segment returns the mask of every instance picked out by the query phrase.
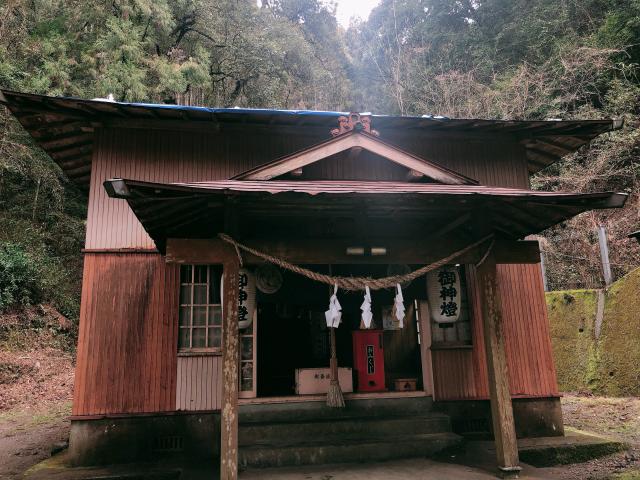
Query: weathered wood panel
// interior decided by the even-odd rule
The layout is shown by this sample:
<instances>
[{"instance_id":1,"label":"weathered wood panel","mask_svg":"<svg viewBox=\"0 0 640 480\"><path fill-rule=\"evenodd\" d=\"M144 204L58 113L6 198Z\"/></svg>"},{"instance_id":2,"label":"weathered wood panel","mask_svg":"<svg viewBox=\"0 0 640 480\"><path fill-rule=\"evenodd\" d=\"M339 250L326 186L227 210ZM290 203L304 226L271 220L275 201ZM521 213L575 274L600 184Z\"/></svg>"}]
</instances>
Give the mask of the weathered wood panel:
<instances>
[{"instance_id":1,"label":"weathered wood panel","mask_svg":"<svg viewBox=\"0 0 640 480\"><path fill-rule=\"evenodd\" d=\"M175 410L176 400L177 321L179 266L166 264L163 257L153 254L86 254L85 258L73 409L73 415L89 415L115 413L143 413Z\"/></svg>"},{"instance_id":2,"label":"weathered wood panel","mask_svg":"<svg viewBox=\"0 0 640 480\"><path fill-rule=\"evenodd\" d=\"M185 131L178 132L108 129L98 131L94 153L86 239L86 249L155 248L125 202L108 198L101 183L106 179L116 177L162 182L199 181L228 178L263 163L321 141L327 137L273 136L261 132L247 142L246 136ZM175 327L177 298L167 295L168 290L155 292L158 304L145 309L152 300L141 292L146 267L140 267L140 262L151 262L152 256L140 255L135 261L130 274L121 275L125 261L109 255L98 261L97 256L87 255L85 270L76 395L74 414L109 412L152 411L175 408L177 361L175 357L176 337L142 340L149 361L165 351L162 362L173 362L174 367L160 369L157 373L147 362L134 372L130 371L136 360L125 366L123 371L112 368L111 363L129 358L124 334L117 333L112 341L96 340L95 336L111 335L115 320L105 318L104 311L134 312L137 317L153 324L162 315L172 320L162 328ZM551 352L540 271L537 265L499 266L498 273L507 291L503 294L507 336L507 357L510 364L511 394L523 396L545 396L557 394L555 374ZM408 151L457 171L487 185L525 187L529 185L524 152L520 145L506 137L490 139L427 136L408 140L408 136L388 137L384 139ZM480 319L476 316L472 322L474 345L470 350L439 350L433 352L434 387L436 398L445 399L488 398L486 367ZM333 179L355 174L354 169L368 156L342 161L331 160L319 163L304 174ZM402 171L377 159L368 166L367 175L372 179L399 178ZM151 401L157 375L172 376L171 400ZM129 305L108 306L101 297L125 298ZM476 312L480 308L476 289L470 289ZM139 389L142 384L146 390L143 395L134 394L131 389ZM167 267L164 280L178 272ZM109 381L117 381L115 390L107 392ZM161 304L167 308L159 314ZM129 277L131 284L122 281Z\"/></svg>"},{"instance_id":3,"label":"weathered wood panel","mask_svg":"<svg viewBox=\"0 0 640 480\"><path fill-rule=\"evenodd\" d=\"M94 151L88 214L86 244L86 249L154 248L153 243L133 214L125 201L108 198L102 184L108 178L125 178L158 182L193 182L228 178L254 167L326 139L329 133L325 137L275 136L259 133L249 139L246 132L242 135L184 131L172 132L156 130L124 129L103 129L96 132L96 147ZM466 139L449 135L413 137L402 136L388 138L383 135L382 139L410 152L475 179L486 185L517 187L528 187L528 176L523 147L508 137L477 139ZM339 179L356 176L355 168L360 166L369 180L400 179L404 173L395 165L378 158L371 159L364 151L360 158L321 161L303 175L307 178Z\"/></svg>"},{"instance_id":4,"label":"weathered wood panel","mask_svg":"<svg viewBox=\"0 0 640 480\"><path fill-rule=\"evenodd\" d=\"M176 410L200 411L205 410L219 410L221 403L221 374L222 365L221 356L179 356L177 362L176 401Z\"/></svg>"},{"instance_id":5,"label":"weathered wood panel","mask_svg":"<svg viewBox=\"0 0 640 480\"><path fill-rule=\"evenodd\" d=\"M115 248L155 248L153 243L131 211L126 202L108 198L102 184L107 178L124 178L162 182L191 182L229 178L250 168L318 141L318 139L299 137L272 137L262 134L248 142L246 136L183 131L178 132L113 129L104 129L96 132L96 147L94 151L88 214L86 244L86 249Z\"/></svg>"},{"instance_id":6,"label":"weathered wood panel","mask_svg":"<svg viewBox=\"0 0 640 480\"><path fill-rule=\"evenodd\" d=\"M555 367L552 356L547 315L544 300L544 292L539 264L525 265L498 265L497 271L500 284L510 388L512 396L527 397L541 397L558 395ZM467 283L475 287L470 289L470 303L473 307L471 319L473 346L469 349L433 350L433 365L435 398L439 400L484 399L489 398L488 383L481 316L480 295L474 268L468 268Z\"/></svg>"}]
</instances>

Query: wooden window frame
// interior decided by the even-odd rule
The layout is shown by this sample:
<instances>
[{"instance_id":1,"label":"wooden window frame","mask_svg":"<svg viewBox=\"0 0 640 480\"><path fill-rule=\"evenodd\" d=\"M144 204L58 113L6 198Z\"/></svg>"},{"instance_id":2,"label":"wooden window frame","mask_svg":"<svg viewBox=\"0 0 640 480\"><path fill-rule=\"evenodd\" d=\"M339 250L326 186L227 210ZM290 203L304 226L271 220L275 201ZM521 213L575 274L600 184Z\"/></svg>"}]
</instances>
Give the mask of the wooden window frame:
<instances>
[{"instance_id":1,"label":"wooden window frame","mask_svg":"<svg viewBox=\"0 0 640 480\"><path fill-rule=\"evenodd\" d=\"M180 276L178 298L178 356L207 355L219 355L222 353L223 331L222 294L220 296L220 303L210 303L210 298L212 275L216 267L224 267L220 264L184 264L180 266ZM220 346L193 347L193 335L194 329L203 329L205 333L205 346L209 341L209 333L210 329L219 329ZM201 325L193 326L194 316L194 307L204 307L205 311L205 322ZM206 286L206 302L195 304L195 294L196 286ZM219 307L220 313L220 323L217 325L210 323L210 313L211 307ZM196 269L199 267L206 267L206 282L195 282ZM189 325L183 326L180 322L180 316L181 312L184 307L189 307ZM184 329L189 329L189 347L180 346L181 333ZM184 286L190 286L190 293L191 297L188 302L184 302L182 296L182 290ZM183 268L190 267L191 276L189 282L183 282ZM217 284L221 284L221 277Z\"/></svg>"}]
</instances>

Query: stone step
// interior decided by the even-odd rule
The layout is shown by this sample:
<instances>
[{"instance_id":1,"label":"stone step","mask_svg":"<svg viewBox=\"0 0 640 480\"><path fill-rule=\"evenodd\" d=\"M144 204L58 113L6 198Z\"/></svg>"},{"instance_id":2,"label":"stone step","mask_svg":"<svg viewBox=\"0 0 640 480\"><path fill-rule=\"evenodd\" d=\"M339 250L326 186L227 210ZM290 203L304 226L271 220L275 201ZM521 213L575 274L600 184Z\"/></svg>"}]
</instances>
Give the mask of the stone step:
<instances>
[{"instance_id":1,"label":"stone step","mask_svg":"<svg viewBox=\"0 0 640 480\"><path fill-rule=\"evenodd\" d=\"M381 461L404 458L432 456L444 450L460 446L463 438L450 432L441 433L387 436L345 436L330 443L324 441L306 442L292 442L286 438L268 445L243 446L239 451L239 467L244 468L261 468L303 465L315 465L337 463L368 462Z\"/></svg>"},{"instance_id":2,"label":"stone step","mask_svg":"<svg viewBox=\"0 0 640 480\"><path fill-rule=\"evenodd\" d=\"M429 413L432 409L433 402L431 397L417 397L380 398L360 399L347 399L345 408L336 409L328 407L324 401L306 401L302 399L298 402L294 402L267 404L249 404L241 405L239 409L239 423L253 422L310 421L326 418L353 418L392 415L423 415Z\"/></svg>"},{"instance_id":3,"label":"stone step","mask_svg":"<svg viewBox=\"0 0 640 480\"><path fill-rule=\"evenodd\" d=\"M362 438L392 436L405 434L410 435L449 432L451 428L448 416L436 413L421 416L349 417L326 419L318 419L311 421L283 422L242 422L239 427L239 446L252 446L258 444L268 444L277 439L285 438L291 441L306 441L310 439L315 439L331 443L346 435L358 435Z\"/></svg>"}]
</instances>

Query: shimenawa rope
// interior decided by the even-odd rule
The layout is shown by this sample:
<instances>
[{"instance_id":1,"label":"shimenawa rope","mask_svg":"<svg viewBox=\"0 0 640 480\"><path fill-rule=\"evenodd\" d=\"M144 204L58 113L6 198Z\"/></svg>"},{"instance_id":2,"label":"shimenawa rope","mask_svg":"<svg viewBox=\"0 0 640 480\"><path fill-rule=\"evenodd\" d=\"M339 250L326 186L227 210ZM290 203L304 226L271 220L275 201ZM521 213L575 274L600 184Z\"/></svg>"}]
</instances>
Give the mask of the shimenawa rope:
<instances>
[{"instance_id":1,"label":"shimenawa rope","mask_svg":"<svg viewBox=\"0 0 640 480\"><path fill-rule=\"evenodd\" d=\"M242 265L242 260L239 250L243 250L278 266L316 281L333 286L337 284L340 289L348 291L357 291L364 290L367 285L372 290L376 290L392 288L397 285L412 281L435 269L450 263L454 259L466 253L487 241L491 240L486 252L482 258L481 263L486 259L495 242L493 234L488 235L477 241L435 262L422 267L406 274L390 276L376 279L368 277L347 277L333 276L315 272L239 243L225 233L220 233L219 238L235 247Z\"/></svg>"}]
</instances>

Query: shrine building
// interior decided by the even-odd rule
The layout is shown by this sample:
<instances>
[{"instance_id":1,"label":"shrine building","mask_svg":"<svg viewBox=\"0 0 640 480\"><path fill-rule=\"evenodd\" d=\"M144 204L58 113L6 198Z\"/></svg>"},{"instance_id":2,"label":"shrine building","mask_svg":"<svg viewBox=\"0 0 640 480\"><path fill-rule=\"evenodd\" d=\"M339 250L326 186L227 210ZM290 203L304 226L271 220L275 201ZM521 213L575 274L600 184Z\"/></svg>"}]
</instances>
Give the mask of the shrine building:
<instances>
[{"instance_id":1,"label":"shrine building","mask_svg":"<svg viewBox=\"0 0 640 480\"><path fill-rule=\"evenodd\" d=\"M612 120L510 121L388 116L333 112L211 108L48 97L3 90L0 100L69 178L87 193L88 208L77 360L68 459L74 466L141 461L209 462L224 480L234 479L243 468L379 460L433 455L473 437L495 438L497 467L503 475L518 474L519 464L516 438L563 435L563 422L545 302L538 243L531 236L588 210L623 207L626 194L532 191L529 177L621 124Z\"/></svg>"}]
</instances>

